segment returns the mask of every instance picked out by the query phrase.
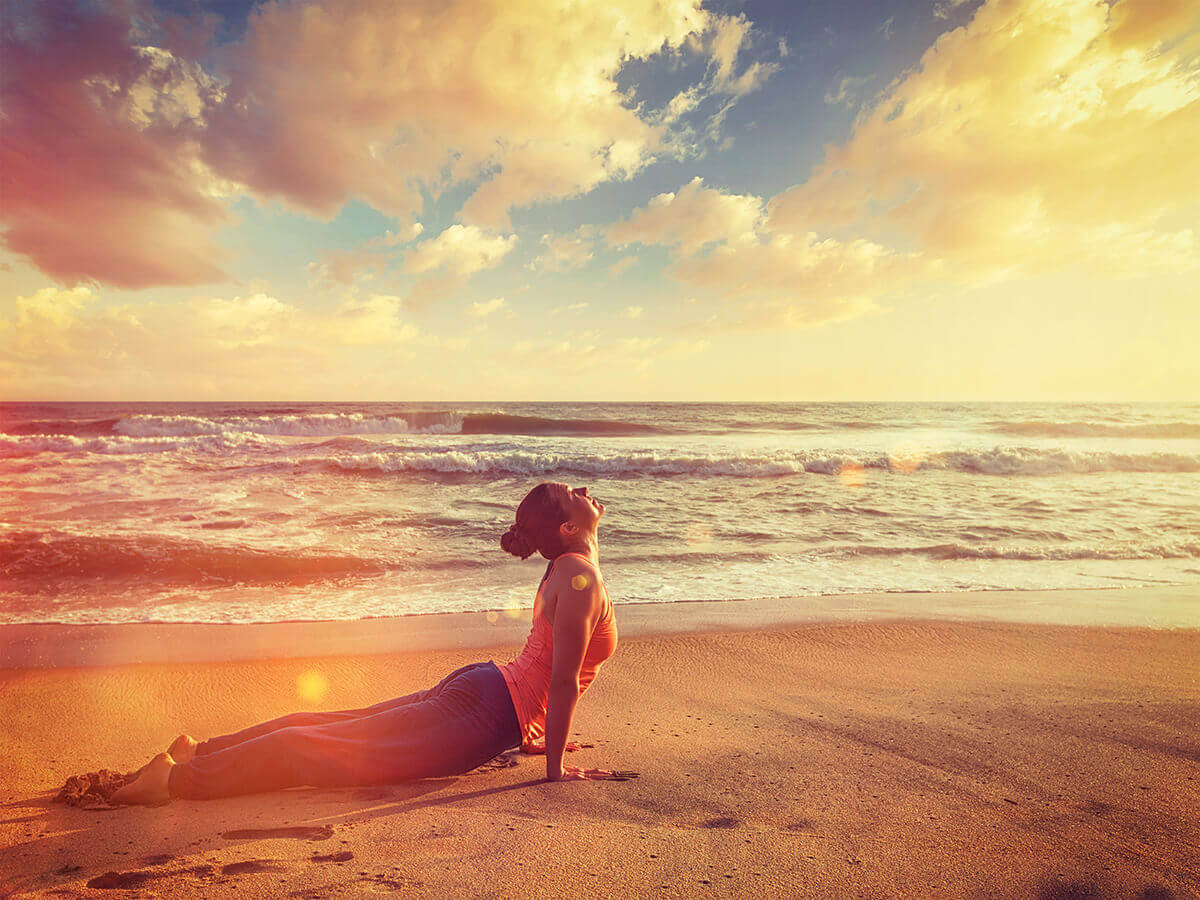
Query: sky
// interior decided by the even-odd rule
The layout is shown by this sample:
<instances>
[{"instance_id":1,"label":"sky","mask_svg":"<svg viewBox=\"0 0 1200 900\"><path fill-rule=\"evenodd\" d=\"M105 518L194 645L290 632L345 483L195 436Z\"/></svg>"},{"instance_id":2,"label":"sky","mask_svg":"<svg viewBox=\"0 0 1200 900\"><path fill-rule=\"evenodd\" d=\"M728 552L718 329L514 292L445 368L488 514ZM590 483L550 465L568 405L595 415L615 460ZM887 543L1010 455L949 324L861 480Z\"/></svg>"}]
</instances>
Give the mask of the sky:
<instances>
[{"instance_id":1,"label":"sky","mask_svg":"<svg viewBox=\"0 0 1200 900\"><path fill-rule=\"evenodd\" d=\"M689 0L276 0L268 2L1 0L0 130L0 398L10 400L611 401L1032 400L1198 401L1200 387L1200 5L1191 0L784 0L736 3Z\"/></svg>"}]
</instances>

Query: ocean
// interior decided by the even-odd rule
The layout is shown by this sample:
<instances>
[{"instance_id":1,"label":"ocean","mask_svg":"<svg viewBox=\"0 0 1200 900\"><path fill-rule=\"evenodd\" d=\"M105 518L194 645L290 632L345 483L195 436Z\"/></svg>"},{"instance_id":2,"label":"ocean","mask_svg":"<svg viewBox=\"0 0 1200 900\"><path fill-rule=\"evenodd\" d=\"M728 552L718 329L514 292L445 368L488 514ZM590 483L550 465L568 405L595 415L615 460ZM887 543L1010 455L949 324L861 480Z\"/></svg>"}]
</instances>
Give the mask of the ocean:
<instances>
[{"instance_id":1,"label":"ocean","mask_svg":"<svg viewBox=\"0 0 1200 900\"><path fill-rule=\"evenodd\" d=\"M394 403L1 403L0 415L0 623L239 622L352 619L464 610L511 610L529 606L546 561L511 558L498 545L523 495L541 480L584 485L607 506L600 530L602 572L616 604L832 595L865 592L917 592L902 612L922 615L921 593L1200 584L1200 404L1034 403Z\"/></svg>"}]
</instances>

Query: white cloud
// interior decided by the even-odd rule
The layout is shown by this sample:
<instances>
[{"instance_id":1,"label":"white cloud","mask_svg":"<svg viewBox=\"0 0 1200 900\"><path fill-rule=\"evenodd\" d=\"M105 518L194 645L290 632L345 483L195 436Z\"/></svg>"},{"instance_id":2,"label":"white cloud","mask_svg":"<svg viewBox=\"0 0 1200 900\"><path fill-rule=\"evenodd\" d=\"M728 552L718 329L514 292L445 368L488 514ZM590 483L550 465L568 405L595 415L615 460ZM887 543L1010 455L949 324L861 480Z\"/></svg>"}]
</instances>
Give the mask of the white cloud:
<instances>
[{"instance_id":1,"label":"white cloud","mask_svg":"<svg viewBox=\"0 0 1200 900\"><path fill-rule=\"evenodd\" d=\"M311 284L315 286L323 282L332 282L347 285L373 277L397 257L400 248L414 240L423 233L423 225L416 221L395 231L389 230L349 250L325 250L322 262L311 262L307 268Z\"/></svg>"},{"instance_id":2,"label":"white cloud","mask_svg":"<svg viewBox=\"0 0 1200 900\"><path fill-rule=\"evenodd\" d=\"M584 226L568 234L558 235L544 234L541 241L545 251L530 262L527 268L539 270L562 272L586 265L594 256L593 250L596 240L594 229L589 226Z\"/></svg>"},{"instance_id":3,"label":"white cloud","mask_svg":"<svg viewBox=\"0 0 1200 900\"><path fill-rule=\"evenodd\" d=\"M744 15L716 17L711 30L708 45L711 59L712 85L717 92L736 97L740 97L760 88L771 75L778 71L778 64L759 61L753 62L740 73L736 71L738 57L748 45L752 26ZM780 56L786 55L786 45L780 44Z\"/></svg>"},{"instance_id":4,"label":"white cloud","mask_svg":"<svg viewBox=\"0 0 1200 900\"><path fill-rule=\"evenodd\" d=\"M626 306L622 311L622 314L626 317L635 319L641 317L644 312L644 308L636 305Z\"/></svg>"},{"instance_id":5,"label":"white cloud","mask_svg":"<svg viewBox=\"0 0 1200 900\"><path fill-rule=\"evenodd\" d=\"M506 304L505 298L501 297L486 301L479 301L473 303L463 311L463 315L472 318L483 318L504 307Z\"/></svg>"},{"instance_id":6,"label":"white cloud","mask_svg":"<svg viewBox=\"0 0 1200 900\"><path fill-rule=\"evenodd\" d=\"M763 214L762 199L749 195L736 195L705 187L701 178L697 177L676 192L660 194L651 199L647 206L636 209L628 219L608 227L607 238L610 244L644 243L677 247L682 254L691 255L712 242L736 242L753 238L756 226Z\"/></svg>"},{"instance_id":7,"label":"white cloud","mask_svg":"<svg viewBox=\"0 0 1200 900\"><path fill-rule=\"evenodd\" d=\"M614 278L618 277L634 265L637 261L637 257L633 255L623 257L608 268L609 278Z\"/></svg>"},{"instance_id":8,"label":"white cloud","mask_svg":"<svg viewBox=\"0 0 1200 900\"><path fill-rule=\"evenodd\" d=\"M418 328L400 318L401 298L377 294L365 298L347 297L331 312L304 309L265 293L228 297L196 297L180 302L148 302L101 305L100 296L83 287L70 290L47 288L13 300L14 317L0 320L0 362L29 384L61 381L78 385L99 377L135 382L151 374L156 384L184 384L198 372L221 379L251 377L258 383L274 383L289 372L301 372L354 348L402 346L419 336Z\"/></svg>"},{"instance_id":9,"label":"white cloud","mask_svg":"<svg viewBox=\"0 0 1200 900\"><path fill-rule=\"evenodd\" d=\"M933 13L936 18L943 19L949 18L952 13L965 4L970 0L936 0L933 7Z\"/></svg>"},{"instance_id":10,"label":"white cloud","mask_svg":"<svg viewBox=\"0 0 1200 900\"><path fill-rule=\"evenodd\" d=\"M475 225L451 225L435 238L423 241L408 253L403 268L405 272L417 274L443 269L455 275L469 275L484 269L496 266L513 248L518 240L515 234L507 236L489 235Z\"/></svg>"},{"instance_id":11,"label":"white cloud","mask_svg":"<svg viewBox=\"0 0 1200 900\"><path fill-rule=\"evenodd\" d=\"M762 199L752 195L732 195L705 186L697 178L674 193L660 194L626 220L608 228L609 242L665 245L674 248L676 259L669 271L676 279L738 302L704 321L702 330L713 331L730 328L804 327L857 316L878 308L875 298L936 272L936 266L917 253L898 252L866 239L845 240L779 227L764 220ZM641 316L642 307L626 307L624 315Z\"/></svg>"},{"instance_id":12,"label":"white cloud","mask_svg":"<svg viewBox=\"0 0 1200 900\"><path fill-rule=\"evenodd\" d=\"M848 106L853 106L856 99L858 88L870 82L871 77L863 77L847 76L840 79L836 89L827 92L824 97L824 102L831 105L844 104Z\"/></svg>"}]
</instances>

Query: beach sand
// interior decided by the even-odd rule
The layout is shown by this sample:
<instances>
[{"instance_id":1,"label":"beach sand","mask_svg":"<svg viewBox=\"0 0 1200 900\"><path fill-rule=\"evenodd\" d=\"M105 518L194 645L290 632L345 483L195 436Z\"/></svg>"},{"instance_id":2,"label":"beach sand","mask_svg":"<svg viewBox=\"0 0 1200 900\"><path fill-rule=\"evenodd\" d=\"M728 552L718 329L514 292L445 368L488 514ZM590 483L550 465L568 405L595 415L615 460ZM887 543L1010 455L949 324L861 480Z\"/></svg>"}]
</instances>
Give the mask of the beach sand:
<instances>
[{"instance_id":1,"label":"beach sand","mask_svg":"<svg viewBox=\"0 0 1200 900\"><path fill-rule=\"evenodd\" d=\"M401 785L337 790L302 789L214 801L175 801L165 807L86 811L50 802L67 775L102 768L134 769L183 730L204 738L301 708L354 708L431 685L467 661L511 658L528 628L527 614L498 622L474 615L277 626L117 626L84 641L81 630L21 625L0 630L0 648L23 664L0 671L0 892L106 896L105 884L155 896L329 896L395 892L421 896L653 896L1191 897L1200 895L1200 630L897 619L855 622L750 621L703 628L708 604L678 604L655 613L667 629L622 620L622 644L578 705L573 730L593 747L568 756L572 764L637 770L640 780L544 784L544 759L513 753L514 766ZM1153 602L1151 590L1122 591L1130 602Z\"/></svg>"}]
</instances>

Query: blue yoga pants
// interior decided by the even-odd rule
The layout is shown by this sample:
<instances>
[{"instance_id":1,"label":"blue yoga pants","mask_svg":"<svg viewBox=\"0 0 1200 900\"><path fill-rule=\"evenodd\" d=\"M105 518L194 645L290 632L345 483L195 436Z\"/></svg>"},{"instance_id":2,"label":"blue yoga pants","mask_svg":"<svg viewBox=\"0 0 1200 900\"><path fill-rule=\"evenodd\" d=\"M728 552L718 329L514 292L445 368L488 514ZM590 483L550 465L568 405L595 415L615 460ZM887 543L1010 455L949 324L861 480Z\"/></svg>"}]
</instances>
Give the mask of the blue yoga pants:
<instances>
[{"instance_id":1,"label":"blue yoga pants","mask_svg":"<svg viewBox=\"0 0 1200 900\"><path fill-rule=\"evenodd\" d=\"M172 766L168 786L172 797L207 799L276 790L303 785L321 787L384 784L464 773L521 743L520 726L503 675L492 661L467 665L451 673L434 687L358 710L295 713L200 743L192 761Z\"/></svg>"}]
</instances>

